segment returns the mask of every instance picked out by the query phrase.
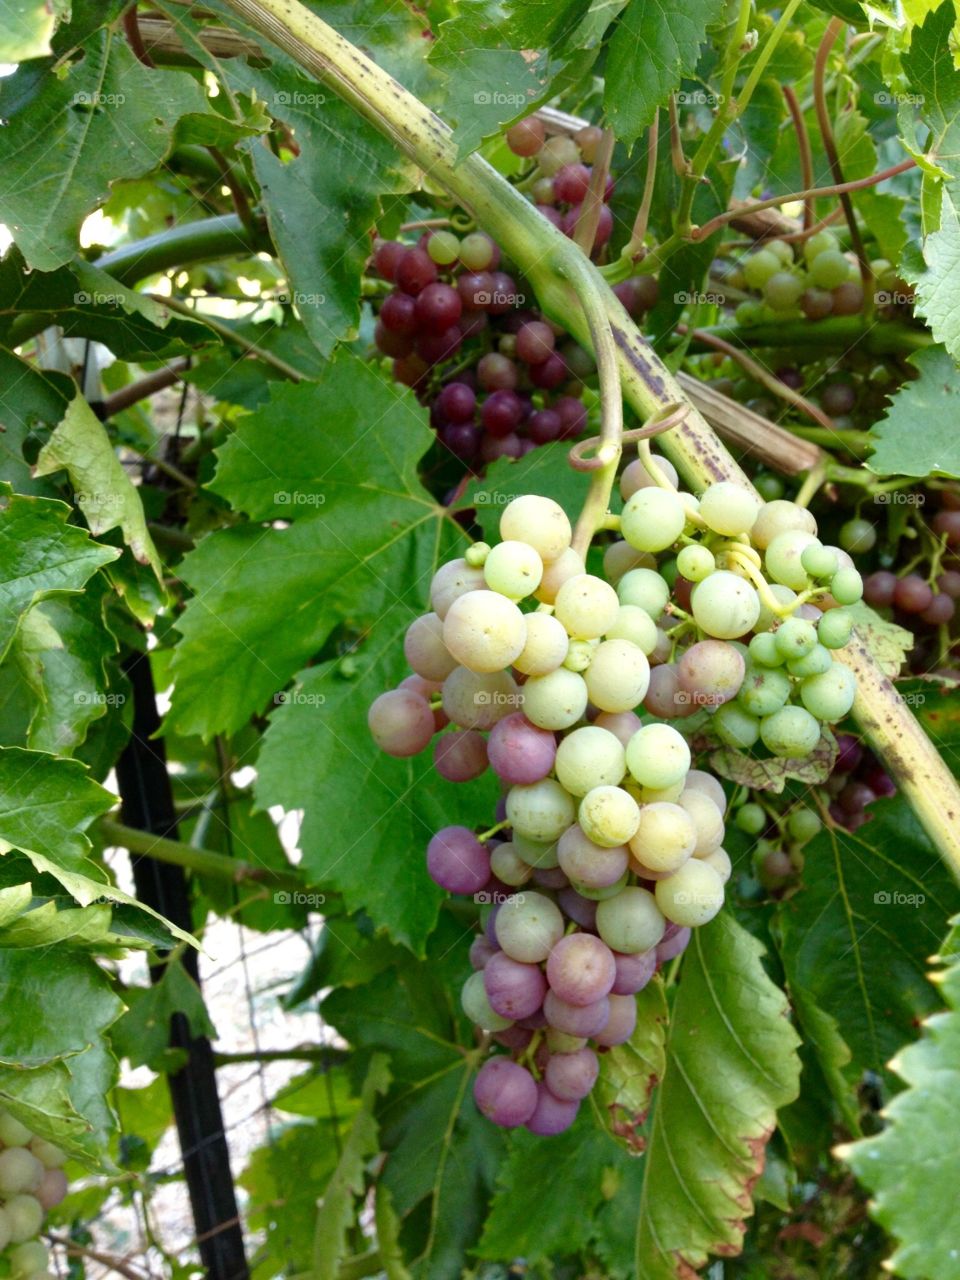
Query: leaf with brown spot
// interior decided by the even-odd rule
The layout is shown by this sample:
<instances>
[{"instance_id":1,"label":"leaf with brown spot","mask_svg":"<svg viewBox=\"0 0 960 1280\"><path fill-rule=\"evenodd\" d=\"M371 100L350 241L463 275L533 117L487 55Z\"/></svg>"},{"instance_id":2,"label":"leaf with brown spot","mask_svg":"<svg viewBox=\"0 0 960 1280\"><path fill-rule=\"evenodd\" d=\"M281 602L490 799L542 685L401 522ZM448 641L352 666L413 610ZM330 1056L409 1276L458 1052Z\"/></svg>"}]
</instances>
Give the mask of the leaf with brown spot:
<instances>
[{"instance_id":1,"label":"leaf with brown spot","mask_svg":"<svg viewBox=\"0 0 960 1280\"><path fill-rule=\"evenodd\" d=\"M812 786L824 782L832 771L838 751L836 740L829 729L824 728L819 742L812 752L805 757L785 759L777 757L760 759L731 747L722 747L711 753L710 762L712 771L729 780L753 790L782 793L788 780L795 780Z\"/></svg>"},{"instance_id":2,"label":"leaf with brown spot","mask_svg":"<svg viewBox=\"0 0 960 1280\"><path fill-rule=\"evenodd\" d=\"M664 985L660 978L656 976L637 997L637 1028L629 1041L602 1054L599 1079L591 1098L599 1114L600 1122L635 1155L645 1150L646 1138L641 1131L645 1123L653 1091L663 1076L665 1064L664 1043L668 1018Z\"/></svg>"}]
</instances>

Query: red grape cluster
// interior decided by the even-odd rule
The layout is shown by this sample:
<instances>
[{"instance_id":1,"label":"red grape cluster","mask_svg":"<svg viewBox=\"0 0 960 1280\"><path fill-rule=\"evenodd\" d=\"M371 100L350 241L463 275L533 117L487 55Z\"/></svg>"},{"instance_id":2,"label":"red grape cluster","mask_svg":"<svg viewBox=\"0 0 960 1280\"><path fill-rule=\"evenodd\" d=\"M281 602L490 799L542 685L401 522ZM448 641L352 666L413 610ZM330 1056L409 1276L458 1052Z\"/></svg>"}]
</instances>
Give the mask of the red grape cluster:
<instances>
[{"instance_id":1,"label":"red grape cluster","mask_svg":"<svg viewBox=\"0 0 960 1280\"><path fill-rule=\"evenodd\" d=\"M840 733L837 737L839 750L832 774L826 784L826 789L831 798L829 812L834 821L848 830L854 831L870 819L871 815L865 811L867 806L879 798L896 794L896 786L875 755L854 736Z\"/></svg>"},{"instance_id":2,"label":"red grape cluster","mask_svg":"<svg viewBox=\"0 0 960 1280\"><path fill-rule=\"evenodd\" d=\"M450 230L427 230L414 245L398 241L378 242L373 259L374 270L393 288L378 304L375 339L378 351L391 358L394 379L413 388L430 409L431 422L443 447L473 470L501 456L519 458L537 445L578 437L587 426L587 409L581 397L585 380L595 373L593 357L538 311L528 287L503 265L500 247L482 231L460 237ZM511 129L507 139L520 156L536 156L539 174L531 188L541 212L572 235L591 171L581 160L592 153L599 130L582 130L578 142L561 134L547 140L540 119L532 117ZM638 316L657 301L656 279L641 276L616 286L616 293L631 316ZM596 242L599 249L610 235L612 216L603 203Z\"/></svg>"}]
</instances>

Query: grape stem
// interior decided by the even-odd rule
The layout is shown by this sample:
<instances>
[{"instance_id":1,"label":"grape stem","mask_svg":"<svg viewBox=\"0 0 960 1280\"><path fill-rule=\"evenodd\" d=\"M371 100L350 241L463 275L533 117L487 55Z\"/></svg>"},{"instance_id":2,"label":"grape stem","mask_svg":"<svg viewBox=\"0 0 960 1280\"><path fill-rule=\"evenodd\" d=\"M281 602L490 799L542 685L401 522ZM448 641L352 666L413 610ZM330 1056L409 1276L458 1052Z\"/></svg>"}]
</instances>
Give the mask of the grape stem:
<instances>
[{"instance_id":1,"label":"grape stem","mask_svg":"<svg viewBox=\"0 0 960 1280\"><path fill-rule=\"evenodd\" d=\"M604 205L604 196L615 140L612 130L606 129L598 146L587 191L581 206L574 231L573 240L587 257L591 253L599 222L601 211Z\"/></svg>"},{"instance_id":2,"label":"grape stem","mask_svg":"<svg viewBox=\"0 0 960 1280\"><path fill-rule=\"evenodd\" d=\"M646 169L643 193L629 241L622 252L622 256L633 260L645 254L645 242L647 233L656 177L659 142L659 108L657 108L647 132L647 146Z\"/></svg>"},{"instance_id":3,"label":"grape stem","mask_svg":"<svg viewBox=\"0 0 960 1280\"><path fill-rule=\"evenodd\" d=\"M576 260L582 294L590 294L593 306L605 308L615 344L624 397L642 420L679 403L687 407L684 420L663 436L663 450L695 492L723 479L755 492L749 479L696 409L686 401L675 379L641 334L593 264L477 153L461 159L447 125L367 56L297 0L225 0L230 9L319 78L410 157L436 182L456 197L503 247L528 278L545 312L583 345L590 345L590 324L558 267ZM854 714L949 866L960 880L960 787L913 715L900 700L860 636L852 644L836 653L859 678ZM798 0L790 0L767 44L791 22ZM765 68L759 59L752 79Z\"/></svg>"},{"instance_id":4,"label":"grape stem","mask_svg":"<svg viewBox=\"0 0 960 1280\"><path fill-rule=\"evenodd\" d=\"M811 192L814 186L814 172L812 150L806 123L795 92L791 86L784 83L781 87L797 136L802 179L804 188ZM803 228L804 233L809 233L815 221L814 196L810 193L804 197Z\"/></svg>"},{"instance_id":5,"label":"grape stem","mask_svg":"<svg viewBox=\"0 0 960 1280\"><path fill-rule=\"evenodd\" d=\"M478 842L483 843L487 841L510 825L509 820L503 820L476 836Z\"/></svg>"}]
</instances>

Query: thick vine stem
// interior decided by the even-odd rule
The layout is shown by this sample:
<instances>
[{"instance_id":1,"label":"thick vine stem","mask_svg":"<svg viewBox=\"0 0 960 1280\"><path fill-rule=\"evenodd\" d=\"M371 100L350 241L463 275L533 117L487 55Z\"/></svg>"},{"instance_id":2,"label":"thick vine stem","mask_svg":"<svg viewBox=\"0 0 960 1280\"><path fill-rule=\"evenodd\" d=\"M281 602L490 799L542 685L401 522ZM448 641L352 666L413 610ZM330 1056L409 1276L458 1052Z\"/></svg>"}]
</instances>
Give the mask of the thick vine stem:
<instances>
[{"instance_id":1,"label":"thick vine stem","mask_svg":"<svg viewBox=\"0 0 960 1280\"><path fill-rule=\"evenodd\" d=\"M592 347L589 323L576 295L604 308L616 349L624 397L643 420L679 401L688 403L678 385L590 262L489 164L476 154L460 159L450 130L438 117L369 58L296 0L226 0L229 8L334 90L460 201L515 260L535 290L543 309L584 345ZM946 860L960 878L960 789L931 743L860 641L840 653L860 680L855 711L882 759ZM718 481L729 480L752 490L751 482L692 404L683 422L663 437L662 448L694 490ZM783 15L791 14L797 3L791 0Z\"/></svg>"}]
</instances>

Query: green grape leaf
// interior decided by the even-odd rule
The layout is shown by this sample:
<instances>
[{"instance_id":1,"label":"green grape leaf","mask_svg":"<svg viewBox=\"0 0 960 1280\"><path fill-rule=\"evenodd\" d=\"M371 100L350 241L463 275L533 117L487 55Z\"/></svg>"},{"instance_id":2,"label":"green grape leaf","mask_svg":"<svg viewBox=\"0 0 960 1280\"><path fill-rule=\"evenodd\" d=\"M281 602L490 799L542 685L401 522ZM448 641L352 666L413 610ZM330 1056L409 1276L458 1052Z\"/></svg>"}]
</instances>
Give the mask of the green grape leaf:
<instances>
[{"instance_id":1,"label":"green grape leaf","mask_svg":"<svg viewBox=\"0 0 960 1280\"><path fill-rule=\"evenodd\" d=\"M394 607L384 619L382 642L355 650L358 675L348 680L339 673L337 661L304 672L282 706L273 713L257 765L256 798L261 808L277 805L305 810L299 841L303 853L300 869L310 884L341 893L348 911L363 909L377 927L419 954L436 921L443 894L426 875L425 850L434 833L446 825L461 823L472 827L487 814L492 824L497 792L491 776L454 786L438 785L430 748L410 759L397 760L376 750L366 723L366 708L385 689L395 686L406 672L399 637L414 615ZM331 789L328 778L336 770L338 785Z\"/></svg>"},{"instance_id":2,"label":"green grape leaf","mask_svg":"<svg viewBox=\"0 0 960 1280\"><path fill-rule=\"evenodd\" d=\"M50 484L34 480L22 447L32 432L52 428L61 421L74 390L74 384L64 375L39 369L0 346L0 480L10 484L17 493L25 494L50 495ZM0 278L4 271L0 265Z\"/></svg>"},{"instance_id":3,"label":"green grape leaf","mask_svg":"<svg viewBox=\"0 0 960 1280\"><path fill-rule=\"evenodd\" d=\"M954 359L943 346L936 345L912 354L907 360L918 372L919 376L906 384L894 395L884 416L874 426L870 434L875 449L865 463L877 475L899 475L925 477L930 474L960 476L960 442L955 425L960 406L960 376ZM917 424L923 422L923 431L918 431Z\"/></svg>"},{"instance_id":4,"label":"green grape leaf","mask_svg":"<svg viewBox=\"0 0 960 1280\"><path fill-rule=\"evenodd\" d=\"M665 1041L668 1018L665 989L658 976L638 994L637 1027L629 1042L611 1049L601 1057L601 1069L592 1099L606 1127L632 1151L638 1154L645 1150L646 1140L642 1133L654 1089L663 1077L666 1063Z\"/></svg>"},{"instance_id":5,"label":"green grape leaf","mask_svg":"<svg viewBox=\"0 0 960 1280\"><path fill-rule=\"evenodd\" d=\"M357 1201L366 1191L366 1164L379 1150L378 1124L373 1114L377 1098L386 1092L391 1084L386 1055L375 1053L371 1059L361 1093L360 1106L343 1146L337 1166L319 1199L313 1248L313 1274L317 1280L336 1280L346 1251L347 1237L358 1211Z\"/></svg>"},{"instance_id":6,"label":"green grape leaf","mask_svg":"<svg viewBox=\"0 0 960 1280\"><path fill-rule=\"evenodd\" d=\"M862 216L876 240L880 254L892 263L897 263L908 237L908 230L904 223L903 210L906 202L904 197L891 191L878 191L873 187L867 187L850 195L852 203ZM836 122L835 141L838 152L843 158L844 181L854 181L872 176L884 167L878 160L877 146L869 133L866 118L854 109L840 114Z\"/></svg>"},{"instance_id":7,"label":"green grape leaf","mask_svg":"<svg viewBox=\"0 0 960 1280\"><path fill-rule=\"evenodd\" d=\"M762 759L725 745L710 754L710 769L721 777L755 790L781 794L790 780L798 781L811 786L823 783L832 771L838 751L836 740L828 729L824 729L817 745L807 756L796 758L771 757Z\"/></svg>"},{"instance_id":8,"label":"green grape leaf","mask_svg":"<svg viewBox=\"0 0 960 1280\"><path fill-rule=\"evenodd\" d=\"M855 624L855 634L863 643L875 662L888 677L895 678L900 672L908 652L914 647L914 636L910 631L883 617L861 600L850 606L845 606L845 611L852 616Z\"/></svg>"},{"instance_id":9,"label":"green grape leaf","mask_svg":"<svg viewBox=\"0 0 960 1280\"><path fill-rule=\"evenodd\" d=\"M0 133L0 163L6 178L0 197L0 219L7 223L29 266L48 272L67 263L76 254L81 221L108 196L111 181L135 177L156 167L170 149L175 121L187 112L204 112L207 103L200 83L189 73L167 69L160 75L140 64L121 35L108 27L91 36L82 46L83 56L39 77L29 63L0 84L0 106L7 126Z\"/></svg>"},{"instance_id":10,"label":"green grape leaf","mask_svg":"<svg viewBox=\"0 0 960 1280\"><path fill-rule=\"evenodd\" d=\"M855 833L826 829L805 847L804 888L782 902L779 913L782 960L800 1018L821 1059L823 1070L837 1097L849 1096L865 1069L879 1072L898 1047L914 1033L916 1023L936 1007L937 997L925 979L925 959L935 950L955 891L949 875L904 801L897 799L877 801L869 807L870 820Z\"/></svg>"},{"instance_id":11,"label":"green grape leaf","mask_svg":"<svg viewBox=\"0 0 960 1280\"><path fill-rule=\"evenodd\" d=\"M960 1148L951 1136L955 1131L954 1103L960 1088L960 965L954 964L930 974L948 1008L925 1018L920 1039L901 1048L888 1064L907 1086L884 1108L885 1129L880 1134L835 1149L872 1193L871 1215L897 1240L897 1247L885 1266L897 1275L955 1280L960 1276L960 1265L953 1214L944 1212L944 1190L956 1186L960 1173Z\"/></svg>"},{"instance_id":12,"label":"green grape leaf","mask_svg":"<svg viewBox=\"0 0 960 1280\"><path fill-rule=\"evenodd\" d=\"M93 413L88 403L78 394L71 403L64 417L40 452L34 469L36 475L43 476L65 469L68 473L79 506L94 537L118 526L135 559L152 569L158 581L162 581L162 566L147 528L141 497L116 453L104 426Z\"/></svg>"},{"instance_id":13,"label":"green grape leaf","mask_svg":"<svg viewBox=\"0 0 960 1280\"><path fill-rule=\"evenodd\" d=\"M925 269L917 275L915 303L917 312L928 321L933 337L943 344L955 361L960 359L960 319L955 306L956 282L960 277L960 184L952 184L942 188L939 227L927 236L923 249ZM957 374L954 366L951 376L918 389L912 404L916 411L948 415L955 392ZM944 419L939 417L924 418L926 430L937 423L941 429L933 431L932 447L925 441L919 459L931 458L935 470L938 451L945 455L950 474L955 474L960 463L955 446L951 449L943 438ZM927 367L935 371L935 357L929 351L942 352L942 348L934 347L911 357L916 365L920 356L927 356ZM903 396L914 390L914 384L908 382L893 399L895 406ZM922 474L909 469L905 474Z\"/></svg>"},{"instance_id":14,"label":"green grape leaf","mask_svg":"<svg viewBox=\"0 0 960 1280\"><path fill-rule=\"evenodd\" d=\"M751 1211L751 1189L763 1166L765 1145L774 1129L777 1110L797 1097L799 1089L798 1037L789 1022L787 1000L763 970L763 945L746 932L724 911L704 928L694 930L684 961L668 1034L666 1074L654 1098L637 1226L636 1280L672 1280L704 1265L710 1253L734 1254L742 1248L746 1217Z\"/></svg>"},{"instance_id":15,"label":"green grape leaf","mask_svg":"<svg viewBox=\"0 0 960 1280\"><path fill-rule=\"evenodd\" d=\"M438 559L454 554L464 535L420 483L415 466L433 437L413 396L390 385L378 370L351 356L341 355L315 384L271 386L271 403L243 419L219 454L219 468L211 488L256 520L292 519L288 529L249 524L213 533L183 560L180 573L195 593L176 625L182 633L171 667L175 688L168 727L206 737L235 730L283 688L294 673L318 652L335 625L346 619L358 635L376 623L378 635L398 644L397 627L413 607L425 604L428 585ZM316 424L336 420L337 431L318 430Z\"/></svg>"},{"instance_id":16,"label":"green grape leaf","mask_svg":"<svg viewBox=\"0 0 960 1280\"><path fill-rule=\"evenodd\" d=\"M39 601L58 594L78 592L95 572L118 556L117 550L93 542L85 531L66 523L71 508L62 502L11 494L8 486L0 485L0 659L7 653L23 616Z\"/></svg>"},{"instance_id":17,"label":"green grape leaf","mask_svg":"<svg viewBox=\"0 0 960 1280\"><path fill-rule=\"evenodd\" d=\"M33 58L43 57L51 53L51 40L58 21L69 11L69 0L54 0L54 4L46 0L0 0L0 63L16 64Z\"/></svg>"},{"instance_id":18,"label":"green grape leaf","mask_svg":"<svg viewBox=\"0 0 960 1280\"><path fill-rule=\"evenodd\" d=\"M723 0L630 0L617 25L608 46L605 70L604 109L608 120L621 142L632 143L651 122L655 111L679 85L681 78L695 71L707 27L719 19L724 9Z\"/></svg>"},{"instance_id":19,"label":"green grape leaf","mask_svg":"<svg viewBox=\"0 0 960 1280\"><path fill-rule=\"evenodd\" d=\"M127 993L130 1007L114 1028L112 1037L115 1048L120 1055L129 1058L131 1068L145 1065L158 1072L174 1072L185 1064L187 1050L170 1047L170 1023L174 1015L180 1014L185 1018L191 1037L205 1036L215 1040L217 1031L211 1021L199 988L178 959L171 959L166 965L162 978L148 988L130 988Z\"/></svg>"},{"instance_id":20,"label":"green grape leaf","mask_svg":"<svg viewBox=\"0 0 960 1280\"><path fill-rule=\"evenodd\" d=\"M912 95L899 106L899 122L905 144L926 170L947 179L960 179L960 91L950 43L955 21L955 10L952 0L947 0L928 14L921 25L914 28L909 49L902 55L902 68ZM929 130L921 143L915 126L918 105L920 117Z\"/></svg>"},{"instance_id":21,"label":"green grape leaf","mask_svg":"<svg viewBox=\"0 0 960 1280\"><path fill-rule=\"evenodd\" d=\"M117 1064L103 1036L124 1010L110 980L94 959L64 946L26 950L0 947L0 1063L34 1079L35 1088L18 1092L8 1070L0 1070L0 1096L18 1118L42 1135L64 1147L86 1163L100 1163L116 1122L107 1100L117 1077Z\"/></svg>"},{"instance_id":22,"label":"green grape leaf","mask_svg":"<svg viewBox=\"0 0 960 1280\"><path fill-rule=\"evenodd\" d=\"M16 326L20 313L28 312L42 318L46 326L62 328L64 337L85 337L101 342L120 358L130 361L191 353L205 343L219 344L219 340L202 321L182 317L170 311L164 304L117 281L98 265L78 259L54 272L26 271L22 254L12 248L0 262L0 340L14 345L19 337ZM61 355L59 336L54 339L54 355ZM58 375L43 374L48 380Z\"/></svg>"}]
</instances>

